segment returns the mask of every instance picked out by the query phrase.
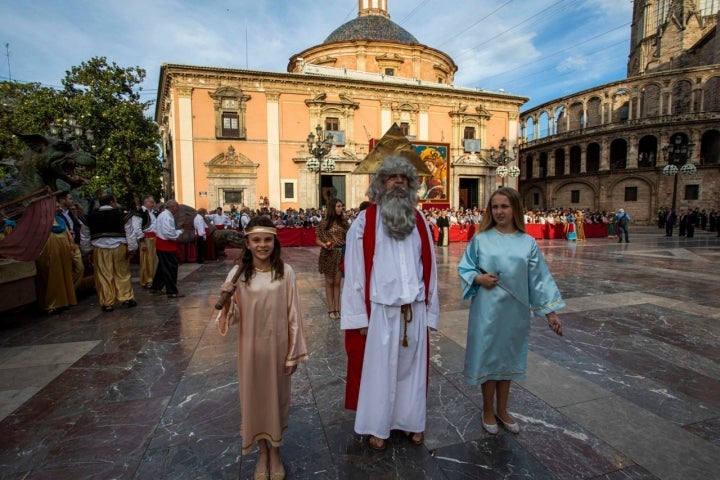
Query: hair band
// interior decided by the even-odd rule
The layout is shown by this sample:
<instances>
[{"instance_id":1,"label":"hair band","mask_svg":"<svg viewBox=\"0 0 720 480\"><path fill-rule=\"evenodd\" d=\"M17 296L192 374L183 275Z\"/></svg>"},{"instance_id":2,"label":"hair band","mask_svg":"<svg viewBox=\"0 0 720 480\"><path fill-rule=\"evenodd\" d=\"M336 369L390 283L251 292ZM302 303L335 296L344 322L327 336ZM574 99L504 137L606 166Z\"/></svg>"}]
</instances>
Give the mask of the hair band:
<instances>
[{"instance_id":1,"label":"hair band","mask_svg":"<svg viewBox=\"0 0 720 480\"><path fill-rule=\"evenodd\" d=\"M261 226L253 226L245 230L245 236L255 233L269 233L275 235L277 235L277 230L275 227Z\"/></svg>"}]
</instances>

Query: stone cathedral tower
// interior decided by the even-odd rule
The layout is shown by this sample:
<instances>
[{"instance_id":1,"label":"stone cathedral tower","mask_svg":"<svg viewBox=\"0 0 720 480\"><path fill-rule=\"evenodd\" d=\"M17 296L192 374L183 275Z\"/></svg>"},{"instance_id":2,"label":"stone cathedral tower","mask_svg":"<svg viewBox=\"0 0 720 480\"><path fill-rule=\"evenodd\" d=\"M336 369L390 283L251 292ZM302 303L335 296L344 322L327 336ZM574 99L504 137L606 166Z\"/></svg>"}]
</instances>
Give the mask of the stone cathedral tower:
<instances>
[{"instance_id":1,"label":"stone cathedral tower","mask_svg":"<svg viewBox=\"0 0 720 480\"><path fill-rule=\"evenodd\" d=\"M720 63L720 44L717 39L719 0L636 0L634 3L630 51L627 71L629 77L655 72Z\"/></svg>"}]
</instances>

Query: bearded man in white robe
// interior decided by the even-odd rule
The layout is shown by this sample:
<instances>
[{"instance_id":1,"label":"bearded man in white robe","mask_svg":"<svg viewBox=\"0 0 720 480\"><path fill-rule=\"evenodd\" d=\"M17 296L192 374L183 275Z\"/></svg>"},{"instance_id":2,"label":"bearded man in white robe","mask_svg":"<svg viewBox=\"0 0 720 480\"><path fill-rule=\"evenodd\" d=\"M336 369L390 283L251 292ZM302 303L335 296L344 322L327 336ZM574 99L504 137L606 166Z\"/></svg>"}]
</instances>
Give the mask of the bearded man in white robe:
<instances>
[{"instance_id":1,"label":"bearded man in white robe","mask_svg":"<svg viewBox=\"0 0 720 480\"><path fill-rule=\"evenodd\" d=\"M346 238L345 279L341 302L341 327L346 333L346 350L348 354L348 372L345 408L356 409L355 432L362 435L369 435L369 444L374 449L383 451L392 430L404 431L410 440L417 444L424 442L428 372L428 329L437 329L439 312L434 244L427 224L416 209L419 180L416 168L404 157L397 155L386 158L372 178L367 195L374 204L362 211L351 225Z\"/></svg>"}]
</instances>

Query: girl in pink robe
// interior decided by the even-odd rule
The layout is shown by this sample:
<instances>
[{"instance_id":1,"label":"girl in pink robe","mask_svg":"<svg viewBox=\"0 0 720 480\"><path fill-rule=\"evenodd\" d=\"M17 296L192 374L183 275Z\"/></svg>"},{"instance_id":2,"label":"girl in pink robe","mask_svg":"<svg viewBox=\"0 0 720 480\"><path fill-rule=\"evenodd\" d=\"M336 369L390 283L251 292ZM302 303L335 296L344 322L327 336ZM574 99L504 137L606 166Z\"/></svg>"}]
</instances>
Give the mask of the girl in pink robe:
<instances>
[{"instance_id":1,"label":"girl in pink robe","mask_svg":"<svg viewBox=\"0 0 720 480\"><path fill-rule=\"evenodd\" d=\"M231 324L238 324L238 372L240 393L242 452L248 454L256 441L259 448L259 456L254 478L283 479L285 472L279 452L283 433L287 430L290 405L291 375L296 371L298 362L307 358L307 349L302 330L302 321L295 273L291 266L283 263L275 228L267 217L254 217L246 227L246 248L222 286L221 291L232 295L218 314L217 322L220 333L225 336Z\"/></svg>"}]
</instances>

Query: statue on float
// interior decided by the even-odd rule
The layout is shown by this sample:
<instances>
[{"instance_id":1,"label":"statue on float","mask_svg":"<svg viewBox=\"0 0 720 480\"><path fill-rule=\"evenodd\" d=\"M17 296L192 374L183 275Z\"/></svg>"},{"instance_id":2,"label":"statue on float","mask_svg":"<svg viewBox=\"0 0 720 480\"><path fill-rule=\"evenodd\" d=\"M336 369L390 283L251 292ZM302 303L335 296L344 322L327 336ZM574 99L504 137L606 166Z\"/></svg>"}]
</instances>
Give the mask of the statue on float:
<instances>
[{"instance_id":1,"label":"statue on float","mask_svg":"<svg viewBox=\"0 0 720 480\"><path fill-rule=\"evenodd\" d=\"M20 160L4 160L0 162L6 171L4 178L0 178L0 218L4 224L0 234L0 256L20 261L31 261L36 259L46 242L50 233L56 209L55 193L61 190L71 190L88 184L89 180L80 176L95 168L96 159L91 155L78 149L72 142L38 134L15 134L29 147Z\"/></svg>"}]
</instances>

